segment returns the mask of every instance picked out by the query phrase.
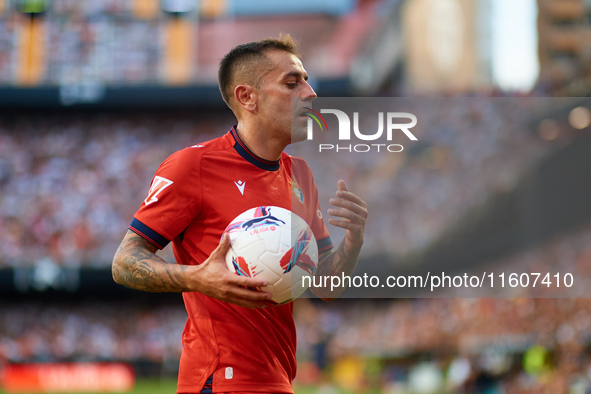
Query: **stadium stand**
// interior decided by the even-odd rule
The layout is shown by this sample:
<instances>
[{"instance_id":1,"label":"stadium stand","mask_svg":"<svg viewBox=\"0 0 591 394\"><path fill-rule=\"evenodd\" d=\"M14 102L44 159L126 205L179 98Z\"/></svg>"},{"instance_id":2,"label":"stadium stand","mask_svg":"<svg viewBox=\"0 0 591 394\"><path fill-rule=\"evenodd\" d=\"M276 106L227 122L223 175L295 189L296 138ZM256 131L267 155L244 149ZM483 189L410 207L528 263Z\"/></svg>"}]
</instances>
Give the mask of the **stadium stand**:
<instances>
[{"instance_id":1,"label":"stadium stand","mask_svg":"<svg viewBox=\"0 0 591 394\"><path fill-rule=\"evenodd\" d=\"M41 18L22 14L10 2L0 0L0 96L0 161L0 365L44 362L123 361L132 365L139 376L176 376L185 314L180 299L112 290L109 269L111 259L133 214L147 193L151 177L160 162L174 151L223 134L234 121L221 102L192 109L193 100L182 98L183 109L174 109L176 102L158 98L179 95L183 87L194 88L183 93L212 103L218 59L234 44L286 31L299 38L311 80L346 82L352 62L398 1L360 0L306 1L291 9L286 2L264 2L257 10L238 0L228 9L203 0L201 10L163 11L157 0L55 0ZM295 389L316 392L386 392L403 394L421 392L478 393L591 393L591 304L585 291L572 298L545 298L525 287L494 293L498 298L395 299L344 299L329 303L303 298L295 301L299 365ZM314 170L321 201L329 201L335 181L344 177L371 207L361 263L397 267L424 252L433 252L433 244L466 223L481 219L491 204L535 178L536 170L567 147L575 147L590 129L575 130L564 114L551 106L541 115L532 110L536 98L500 92L490 87L459 98L409 100L416 110L428 113L416 130L421 142L381 162L371 155L350 155L338 162L317 154L306 158ZM588 222L565 228L540 242L487 262L505 272L569 272L578 280L591 277L591 229ZM44 28L45 57L41 74L19 72L23 48L18 31L36 18ZM166 71L174 57L166 37L174 30L181 38L180 50L193 44L195 62L187 74ZM90 97L81 110L67 93L90 88ZM74 272L73 286L55 286L54 276L59 272ZM23 93L39 97L38 104L26 98L13 108L9 103ZM116 94L108 110L99 106L105 91ZM149 96L134 109L132 93ZM544 290L545 297L562 297L557 288ZM50 106L44 92L50 88L57 98ZM375 129L375 119L363 119L364 127ZM548 93L540 84L532 95ZM170 248L162 256L172 262ZM554 175L567 178L569 173L559 171ZM170 105L166 112L153 107ZM395 85L389 93L403 91Z\"/></svg>"},{"instance_id":2,"label":"stadium stand","mask_svg":"<svg viewBox=\"0 0 591 394\"><path fill-rule=\"evenodd\" d=\"M2 266L31 265L42 258L49 257L60 266L107 266L121 236L147 189L154 171L162 160L175 151L222 134L232 125L233 119L224 111L216 116L184 113L150 114L140 112L134 115L117 113L33 116L29 113L2 117L0 123L1 150L0 169L3 192L0 198L0 211L5 242L0 245ZM320 202L329 201L330 186L339 177L350 179L352 189L364 190L367 201L379 214L368 223L366 255L403 255L425 247L439 234L471 208L482 204L490 197L514 187L524 173L543 157L571 140L574 136L566 131L553 141L543 141L529 126L528 99L481 99L424 102L432 119L421 119L425 126L419 130L420 146L414 146L401 159L401 163L384 172L375 170L379 156L349 155L344 163L315 155L306 158L315 172L320 189ZM396 210L390 208L391 200L397 202Z\"/></svg>"}]
</instances>

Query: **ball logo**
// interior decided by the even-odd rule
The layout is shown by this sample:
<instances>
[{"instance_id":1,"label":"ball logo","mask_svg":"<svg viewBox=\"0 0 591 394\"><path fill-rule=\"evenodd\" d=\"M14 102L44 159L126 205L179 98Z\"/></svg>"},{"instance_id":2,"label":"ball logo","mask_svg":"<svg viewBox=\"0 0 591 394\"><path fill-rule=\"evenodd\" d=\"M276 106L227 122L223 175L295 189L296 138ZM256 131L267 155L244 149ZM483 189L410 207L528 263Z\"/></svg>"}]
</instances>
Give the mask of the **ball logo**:
<instances>
[{"instance_id":1,"label":"ball logo","mask_svg":"<svg viewBox=\"0 0 591 394\"><path fill-rule=\"evenodd\" d=\"M318 112L306 107L310 112L304 113L309 116L307 127L307 140L313 140L313 134L314 120L322 130L324 130L320 118L328 130L327 124L322 114L332 114L336 116L338 124L338 137L339 141L350 141L352 138L352 131L355 138L362 141L375 141L382 138L385 129L385 136L387 141L391 141L396 132L402 132L409 140L414 141L418 140L414 134L409 130L417 125L417 118L414 114L403 112L378 112L378 127L377 131L366 134L359 129L359 112L353 112L353 121L352 123L348 114L343 111L336 109L322 109ZM326 144L319 144L319 152L330 150L336 151L361 152L367 152L371 150L386 150L389 152L402 152L403 146L399 144L385 144L373 143L371 144L342 145ZM401 120L408 120L405 122Z\"/></svg>"},{"instance_id":2,"label":"ball logo","mask_svg":"<svg viewBox=\"0 0 591 394\"><path fill-rule=\"evenodd\" d=\"M275 228L273 225L278 226L285 223L284 221L271 215L271 207L258 207L255 212L254 218L240 222L234 223L227 228L225 232L231 233L237 231L246 231L250 230L251 234L255 234L270 230L274 232Z\"/></svg>"}]
</instances>

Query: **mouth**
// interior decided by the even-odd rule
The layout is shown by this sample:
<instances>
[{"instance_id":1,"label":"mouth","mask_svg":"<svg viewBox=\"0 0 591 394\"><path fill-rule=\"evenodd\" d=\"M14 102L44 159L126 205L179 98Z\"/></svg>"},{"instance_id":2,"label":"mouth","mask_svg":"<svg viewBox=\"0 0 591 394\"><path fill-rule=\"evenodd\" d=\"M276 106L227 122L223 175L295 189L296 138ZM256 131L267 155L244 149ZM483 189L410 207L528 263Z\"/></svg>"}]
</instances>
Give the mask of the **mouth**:
<instances>
[{"instance_id":1,"label":"mouth","mask_svg":"<svg viewBox=\"0 0 591 394\"><path fill-rule=\"evenodd\" d=\"M301 107L301 111L299 115L301 117L308 117L311 109L310 107L303 107L302 109Z\"/></svg>"}]
</instances>

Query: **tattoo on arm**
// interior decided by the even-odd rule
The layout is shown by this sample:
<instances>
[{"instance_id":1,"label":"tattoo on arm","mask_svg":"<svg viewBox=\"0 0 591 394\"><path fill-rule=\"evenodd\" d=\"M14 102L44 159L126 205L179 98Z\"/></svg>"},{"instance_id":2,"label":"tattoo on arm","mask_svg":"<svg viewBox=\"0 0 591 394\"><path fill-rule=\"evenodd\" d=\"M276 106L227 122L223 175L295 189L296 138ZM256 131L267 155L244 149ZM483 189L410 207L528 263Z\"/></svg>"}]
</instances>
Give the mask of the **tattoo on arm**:
<instances>
[{"instance_id":1,"label":"tattoo on arm","mask_svg":"<svg viewBox=\"0 0 591 394\"><path fill-rule=\"evenodd\" d=\"M113 260L112 271L113 277L116 283L130 287L139 290L151 292L179 292L186 291L184 272L186 271L186 266L168 263L156 255L157 248L145 239L131 231L128 231L117 251Z\"/></svg>"},{"instance_id":2,"label":"tattoo on arm","mask_svg":"<svg viewBox=\"0 0 591 394\"><path fill-rule=\"evenodd\" d=\"M316 276L340 276L343 274L346 276L351 276L356 267L359 256L360 249L350 252L345 251L344 242L340 244L337 250L323 253L319 258L318 268L316 272ZM331 300L339 296L345 289L345 286L339 288L335 288L332 292L330 288L323 287L311 288L312 291L318 296L327 300Z\"/></svg>"},{"instance_id":3,"label":"tattoo on arm","mask_svg":"<svg viewBox=\"0 0 591 394\"><path fill-rule=\"evenodd\" d=\"M348 254L345 250L344 243L341 243L337 250L332 252L326 252L320 256L318 266L317 275L340 275L344 272L345 275L351 275L355 269L359 256L360 249Z\"/></svg>"}]
</instances>

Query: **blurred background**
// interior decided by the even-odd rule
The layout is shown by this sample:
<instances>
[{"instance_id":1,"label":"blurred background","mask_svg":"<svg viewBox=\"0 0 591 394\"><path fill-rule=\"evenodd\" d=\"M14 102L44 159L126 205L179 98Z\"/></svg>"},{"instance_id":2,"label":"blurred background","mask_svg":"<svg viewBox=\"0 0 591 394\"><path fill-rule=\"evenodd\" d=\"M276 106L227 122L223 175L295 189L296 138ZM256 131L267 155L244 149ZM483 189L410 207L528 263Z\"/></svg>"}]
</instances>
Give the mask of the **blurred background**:
<instances>
[{"instance_id":1,"label":"blurred background","mask_svg":"<svg viewBox=\"0 0 591 394\"><path fill-rule=\"evenodd\" d=\"M391 157L378 166L365 164L363 155L351 155L350 165L337 167L321 162L317 182L334 186L339 178L360 180L350 187L368 201L372 214L367 225L366 246L357 272L404 272L410 267L431 267L441 261L454 262L457 268L507 267L507 272L555 271L589 275L591 268L591 86L591 0L329 0L323 1L217 0L0 0L0 391L93 392L107 391L174 392L181 346L180 338L186 316L180 294L145 294L114 285L110 272L111 259L145 193L156 168L171 152L224 134L235 121L218 94L216 75L219 59L234 45L286 32L297 38L312 85L321 97L406 97L414 99L444 97L435 116L446 114L446 127L420 131L420 146ZM490 298L406 298L344 299L329 303L303 297L295 302L299 364L295 393L591 393L591 302L584 292L573 298L533 298L527 288ZM538 98L537 111L530 111L526 103ZM169 249L162 255L172 261Z\"/></svg>"}]
</instances>

